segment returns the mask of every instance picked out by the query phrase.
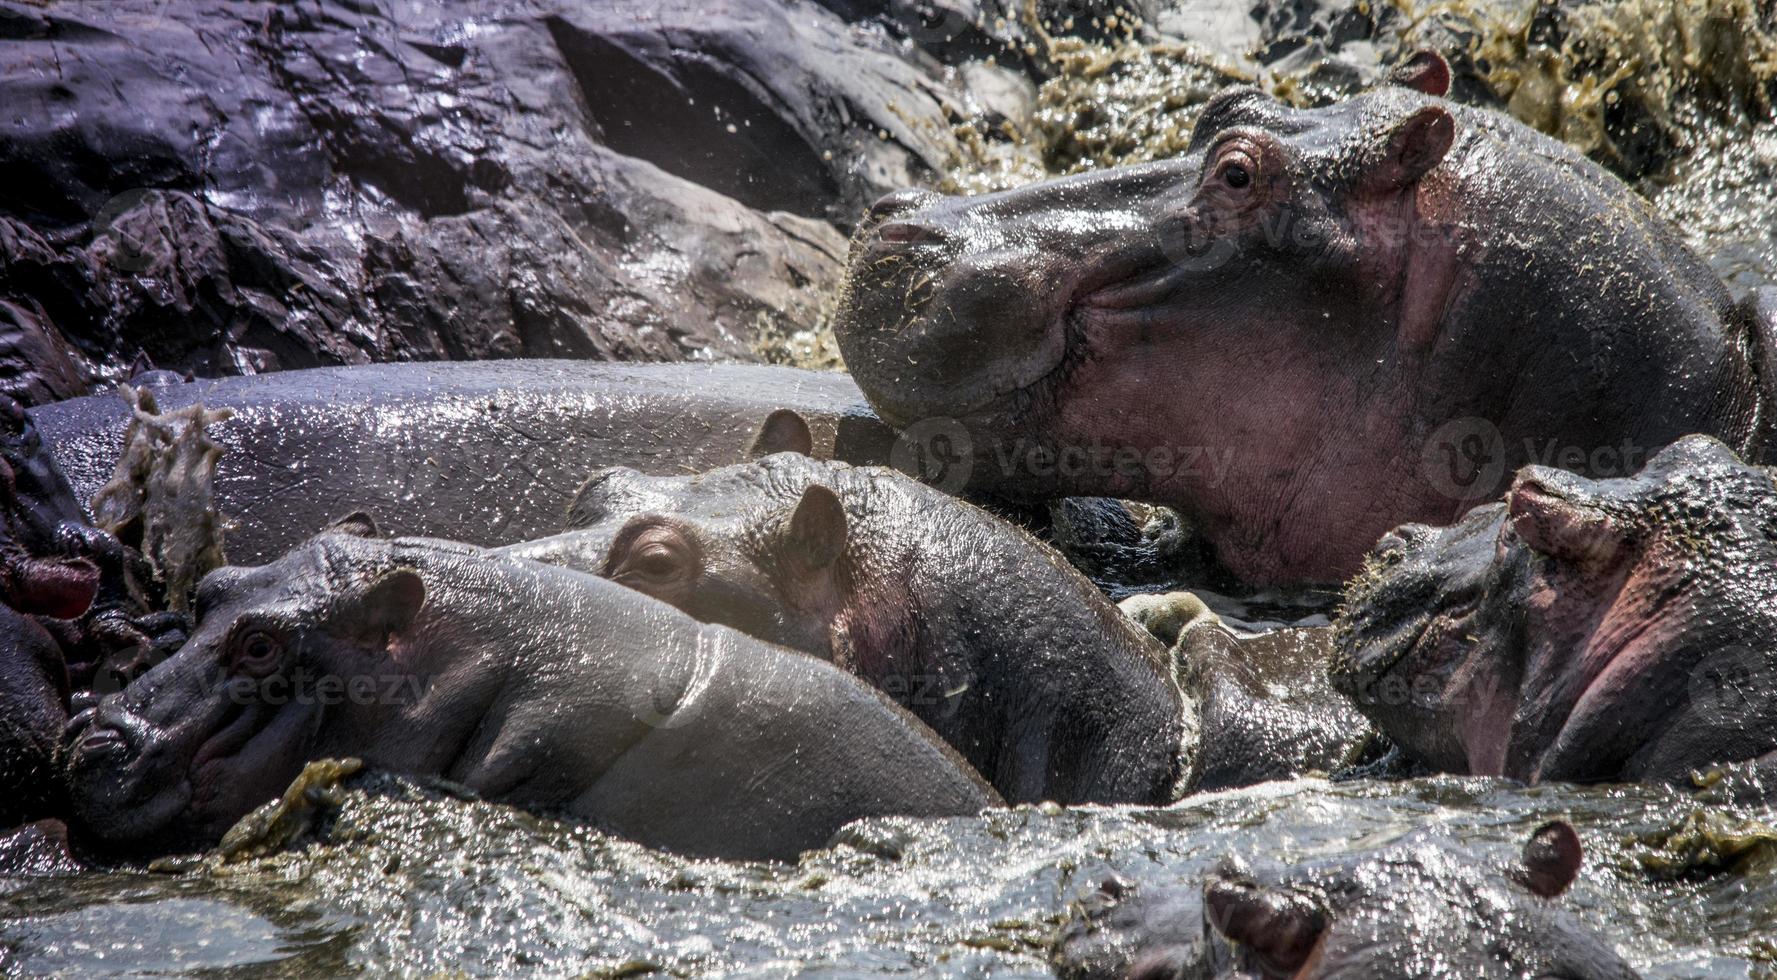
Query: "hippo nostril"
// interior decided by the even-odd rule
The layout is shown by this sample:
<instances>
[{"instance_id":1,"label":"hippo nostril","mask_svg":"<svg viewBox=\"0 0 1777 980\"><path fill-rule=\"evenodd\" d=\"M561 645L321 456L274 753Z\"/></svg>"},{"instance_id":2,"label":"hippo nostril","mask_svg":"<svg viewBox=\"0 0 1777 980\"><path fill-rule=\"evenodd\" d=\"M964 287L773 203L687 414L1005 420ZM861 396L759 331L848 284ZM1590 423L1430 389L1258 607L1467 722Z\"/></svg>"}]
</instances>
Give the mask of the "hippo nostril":
<instances>
[{"instance_id":1,"label":"hippo nostril","mask_svg":"<svg viewBox=\"0 0 1777 980\"><path fill-rule=\"evenodd\" d=\"M1374 549L1375 556L1384 559L1401 557L1409 550L1424 540L1430 530L1423 525L1408 524L1396 527L1381 538Z\"/></svg>"},{"instance_id":2,"label":"hippo nostril","mask_svg":"<svg viewBox=\"0 0 1777 980\"><path fill-rule=\"evenodd\" d=\"M900 244L937 243L943 240L943 234L928 226L917 222L905 221L890 221L879 227L877 233L879 240L888 243Z\"/></svg>"},{"instance_id":3,"label":"hippo nostril","mask_svg":"<svg viewBox=\"0 0 1777 980\"><path fill-rule=\"evenodd\" d=\"M875 201L869 208L865 217L866 222L877 222L914 212L937 199L938 195L932 192L915 188L905 188L887 194Z\"/></svg>"}]
</instances>

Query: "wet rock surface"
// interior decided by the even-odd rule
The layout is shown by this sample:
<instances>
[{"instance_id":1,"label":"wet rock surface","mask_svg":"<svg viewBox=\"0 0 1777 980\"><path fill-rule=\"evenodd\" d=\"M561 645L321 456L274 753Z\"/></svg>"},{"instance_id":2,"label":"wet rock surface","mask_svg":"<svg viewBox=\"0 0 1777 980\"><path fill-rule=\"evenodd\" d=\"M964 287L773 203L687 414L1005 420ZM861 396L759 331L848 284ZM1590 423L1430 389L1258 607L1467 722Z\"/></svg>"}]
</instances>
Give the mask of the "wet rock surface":
<instances>
[{"instance_id":1,"label":"wet rock surface","mask_svg":"<svg viewBox=\"0 0 1777 980\"><path fill-rule=\"evenodd\" d=\"M860 37L834 14L808 3L602 4L476 0L447 4L122 0L0 4L0 99L8 108L0 157L0 376L6 391L34 403L79 393L145 352L156 365L216 375L385 360L549 356L655 360L749 356L760 321L798 330L812 325L844 252L834 225L884 189L919 180L943 159L945 87L932 64L900 56L885 36Z\"/></svg>"}]
</instances>

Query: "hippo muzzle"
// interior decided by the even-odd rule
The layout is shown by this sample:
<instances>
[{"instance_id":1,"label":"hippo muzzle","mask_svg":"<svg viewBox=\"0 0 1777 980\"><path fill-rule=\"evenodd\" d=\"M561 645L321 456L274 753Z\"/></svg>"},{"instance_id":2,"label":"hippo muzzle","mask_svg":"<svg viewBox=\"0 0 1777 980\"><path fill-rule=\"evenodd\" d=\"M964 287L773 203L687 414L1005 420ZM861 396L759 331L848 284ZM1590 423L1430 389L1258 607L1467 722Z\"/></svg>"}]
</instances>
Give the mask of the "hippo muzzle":
<instances>
[{"instance_id":1,"label":"hippo muzzle","mask_svg":"<svg viewBox=\"0 0 1777 980\"><path fill-rule=\"evenodd\" d=\"M1065 366L1070 315L1083 297L1146 272L1166 260L1159 230L1177 189L1190 188L1196 164L1172 160L976 197L944 197L920 191L897 192L877 203L855 233L836 333L848 367L880 415L897 428L934 417L967 417L990 409L1014 394L1031 392ZM1029 399L1015 407L1030 410Z\"/></svg>"},{"instance_id":2,"label":"hippo muzzle","mask_svg":"<svg viewBox=\"0 0 1777 980\"><path fill-rule=\"evenodd\" d=\"M1769 472L1742 463L1723 443L1695 435L1664 449L1635 477L1596 481L1540 465L1521 469L1504 503L1478 508L1451 528L1404 527L1383 540L1349 588L1340 620L1332 683L1408 752L1439 770L1541 780L1683 779L1695 768L1756 758L1777 746L1777 698L1768 694L1777 663L1771 637L1777 494Z\"/></svg>"},{"instance_id":3,"label":"hippo muzzle","mask_svg":"<svg viewBox=\"0 0 1777 980\"><path fill-rule=\"evenodd\" d=\"M77 802L79 823L108 841L136 841L158 836L189 803L192 790L185 762L165 732L112 698L102 702L77 702L78 711L67 725L65 759L71 795Z\"/></svg>"}]
</instances>

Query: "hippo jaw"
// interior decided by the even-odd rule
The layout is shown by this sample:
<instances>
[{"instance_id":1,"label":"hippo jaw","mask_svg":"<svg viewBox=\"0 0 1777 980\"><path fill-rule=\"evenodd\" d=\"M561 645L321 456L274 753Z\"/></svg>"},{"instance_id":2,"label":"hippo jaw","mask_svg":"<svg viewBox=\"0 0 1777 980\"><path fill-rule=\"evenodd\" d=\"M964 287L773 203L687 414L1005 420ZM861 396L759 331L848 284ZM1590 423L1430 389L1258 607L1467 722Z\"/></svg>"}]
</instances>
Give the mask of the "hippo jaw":
<instances>
[{"instance_id":1,"label":"hippo jaw","mask_svg":"<svg viewBox=\"0 0 1777 980\"><path fill-rule=\"evenodd\" d=\"M1512 651L1494 645L1515 643L1520 631L1514 622L1495 622L1487 598L1511 590L1516 568L1499 568L1494 561L1504 507L1493 505L1477 508L1456 526L1439 530L1411 524L1387 534L1367 560L1364 571L1349 584L1335 630L1337 651L1329 672L1332 684L1403 747L1429 765L1445 771L1472 772L1491 769L1493 760L1477 758L1472 749L1503 747L1510 734L1515 679L1500 676L1497 665L1515 661Z\"/></svg>"},{"instance_id":2,"label":"hippo jaw","mask_svg":"<svg viewBox=\"0 0 1777 980\"><path fill-rule=\"evenodd\" d=\"M198 626L181 649L118 692L79 713L69 725L66 752L69 789L77 821L105 845L123 850L156 850L213 843L255 806L279 796L317 751L362 755L378 722L412 704L410 687L391 698L382 680L411 677L424 663L424 644L399 644L424 603L424 586L411 568L355 562L350 544L372 530L321 536L267 567L223 567L206 576L197 589Z\"/></svg>"}]
</instances>

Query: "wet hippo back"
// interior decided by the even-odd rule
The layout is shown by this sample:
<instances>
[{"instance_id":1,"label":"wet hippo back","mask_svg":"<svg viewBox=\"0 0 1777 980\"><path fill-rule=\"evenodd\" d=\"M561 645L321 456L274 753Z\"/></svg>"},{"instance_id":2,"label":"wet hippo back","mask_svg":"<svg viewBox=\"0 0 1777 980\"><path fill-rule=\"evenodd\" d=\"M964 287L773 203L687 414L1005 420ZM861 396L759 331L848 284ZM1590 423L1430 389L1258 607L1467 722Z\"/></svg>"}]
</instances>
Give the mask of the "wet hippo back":
<instances>
[{"instance_id":1,"label":"wet hippo back","mask_svg":"<svg viewBox=\"0 0 1777 980\"><path fill-rule=\"evenodd\" d=\"M365 509L396 533L438 536L492 546L559 530L567 503L588 470L624 464L652 473L683 473L742 459L754 434L773 410L794 407L810 419L820 451L869 462L879 456L885 433L846 376L783 368L736 365L621 365L552 360L398 364L307 370L168 386L155 391L162 410L176 410L196 401L236 413L209 433L225 450L216 481L219 510L239 523L228 539L231 561L267 561L349 512ZM41 407L32 412L82 501L112 476L129 412L121 397L98 395Z\"/></svg>"}]
</instances>

